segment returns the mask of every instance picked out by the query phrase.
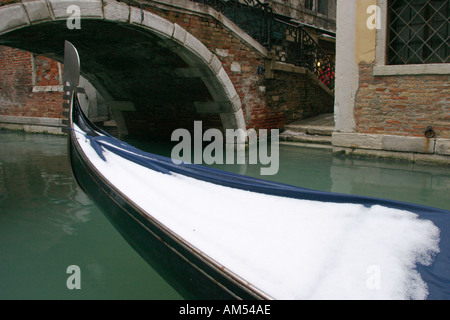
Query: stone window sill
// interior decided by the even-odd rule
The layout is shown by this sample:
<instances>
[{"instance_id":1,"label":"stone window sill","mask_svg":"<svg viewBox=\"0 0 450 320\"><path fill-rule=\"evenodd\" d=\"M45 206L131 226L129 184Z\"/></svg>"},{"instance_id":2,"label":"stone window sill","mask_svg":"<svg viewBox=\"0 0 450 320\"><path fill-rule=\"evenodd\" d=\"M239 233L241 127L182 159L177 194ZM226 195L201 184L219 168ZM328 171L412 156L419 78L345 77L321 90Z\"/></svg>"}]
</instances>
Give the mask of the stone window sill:
<instances>
[{"instance_id":1,"label":"stone window sill","mask_svg":"<svg viewBox=\"0 0 450 320\"><path fill-rule=\"evenodd\" d=\"M378 65L374 66L373 72L374 76L386 76L409 75L450 75L450 64L417 64L415 65Z\"/></svg>"},{"instance_id":2,"label":"stone window sill","mask_svg":"<svg viewBox=\"0 0 450 320\"><path fill-rule=\"evenodd\" d=\"M33 86L32 91L33 92L35 93L40 92L64 92L63 87L63 85L50 85L48 86Z\"/></svg>"}]
</instances>

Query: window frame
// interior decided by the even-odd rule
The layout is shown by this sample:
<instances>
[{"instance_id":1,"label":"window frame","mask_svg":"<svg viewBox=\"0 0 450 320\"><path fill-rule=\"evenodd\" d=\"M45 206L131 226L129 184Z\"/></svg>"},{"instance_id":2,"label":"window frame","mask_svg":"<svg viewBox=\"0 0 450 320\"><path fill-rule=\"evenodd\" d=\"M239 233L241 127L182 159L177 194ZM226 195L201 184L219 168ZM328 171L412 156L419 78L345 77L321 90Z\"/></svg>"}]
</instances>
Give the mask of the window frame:
<instances>
[{"instance_id":1,"label":"window frame","mask_svg":"<svg viewBox=\"0 0 450 320\"><path fill-rule=\"evenodd\" d=\"M450 74L450 63L413 64L395 65L386 65L388 50L387 51L388 29L388 0L377 0L377 5L380 9L380 28L376 30L376 39L375 58L374 75L377 76L404 75L444 74Z\"/></svg>"},{"instance_id":2,"label":"window frame","mask_svg":"<svg viewBox=\"0 0 450 320\"><path fill-rule=\"evenodd\" d=\"M315 0L305 0L305 7L306 9L311 11L315 11Z\"/></svg>"},{"instance_id":3,"label":"window frame","mask_svg":"<svg viewBox=\"0 0 450 320\"><path fill-rule=\"evenodd\" d=\"M304 5L305 9L306 9L322 15L327 15L328 13L328 4L327 0L305 0L305 4ZM321 1L322 3L319 2Z\"/></svg>"}]
</instances>

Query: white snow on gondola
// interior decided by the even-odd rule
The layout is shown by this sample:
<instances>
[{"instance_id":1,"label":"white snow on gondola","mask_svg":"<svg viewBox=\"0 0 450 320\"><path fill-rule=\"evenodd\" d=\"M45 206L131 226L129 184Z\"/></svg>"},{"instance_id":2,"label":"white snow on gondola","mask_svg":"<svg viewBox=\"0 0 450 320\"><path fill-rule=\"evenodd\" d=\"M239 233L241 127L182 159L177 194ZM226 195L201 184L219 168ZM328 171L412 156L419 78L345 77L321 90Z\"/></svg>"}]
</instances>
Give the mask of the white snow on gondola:
<instances>
[{"instance_id":1,"label":"white snow on gondola","mask_svg":"<svg viewBox=\"0 0 450 320\"><path fill-rule=\"evenodd\" d=\"M262 194L217 185L174 173L166 174L154 171L127 160L107 150L102 152L106 162L102 160L86 138L75 128L76 136L82 149L95 167L106 179L144 211L193 247L200 253L274 299L426 299L428 292L427 286L416 269L417 264L430 265L434 255L439 252L439 230L431 221L419 219L417 215L408 211L393 209L377 205L369 208L361 205L302 200Z\"/></svg>"}]
</instances>

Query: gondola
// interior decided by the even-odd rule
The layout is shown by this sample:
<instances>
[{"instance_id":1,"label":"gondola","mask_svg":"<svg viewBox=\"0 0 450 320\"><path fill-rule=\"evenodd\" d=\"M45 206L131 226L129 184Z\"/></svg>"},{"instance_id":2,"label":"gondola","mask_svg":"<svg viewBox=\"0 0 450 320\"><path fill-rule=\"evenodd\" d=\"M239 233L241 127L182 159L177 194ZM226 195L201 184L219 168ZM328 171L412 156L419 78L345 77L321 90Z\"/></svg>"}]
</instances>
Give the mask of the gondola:
<instances>
[{"instance_id":1,"label":"gondola","mask_svg":"<svg viewBox=\"0 0 450 320\"><path fill-rule=\"evenodd\" d=\"M176 164L169 158L144 152L111 136L94 125L83 113L77 98L80 69L79 56L74 46L66 41L64 64L65 99L68 109L68 153L74 177L84 192L89 196L132 247L186 299L290 300L305 299L450 299L450 216L447 210L382 199L316 191L241 175L194 164Z\"/></svg>"}]
</instances>

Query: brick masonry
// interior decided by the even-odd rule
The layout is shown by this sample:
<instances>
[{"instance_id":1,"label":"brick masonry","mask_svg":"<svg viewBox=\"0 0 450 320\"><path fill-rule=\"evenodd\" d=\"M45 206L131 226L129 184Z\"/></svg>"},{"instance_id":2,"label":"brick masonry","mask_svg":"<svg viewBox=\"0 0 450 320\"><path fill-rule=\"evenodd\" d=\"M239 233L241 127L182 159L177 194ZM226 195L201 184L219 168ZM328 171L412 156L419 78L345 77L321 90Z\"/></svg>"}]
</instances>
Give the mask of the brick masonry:
<instances>
[{"instance_id":1,"label":"brick masonry","mask_svg":"<svg viewBox=\"0 0 450 320\"><path fill-rule=\"evenodd\" d=\"M333 96L325 91L318 83L309 78L307 74L300 75L295 72L277 70L273 72L273 79L266 79L266 100L268 106L265 111L270 115L262 118L266 127L272 127L283 128L285 124L288 124L297 120L313 117L319 114L333 112Z\"/></svg>"},{"instance_id":2,"label":"brick masonry","mask_svg":"<svg viewBox=\"0 0 450 320\"><path fill-rule=\"evenodd\" d=\"M52 118L62 118L62 93L57 91L51 91L33 92L33 87L50 86L57 86L61 84L59 67L57 62L42 56L33 56L28 52L7 47L0 46L0 64L1 68L0 77L0 116L7 116L35 117ZM33 80L33 68L35 68L35 77Z\"/></svg>"},{"instance_id":3,"label":"brick masonry","mask_svg":"<svg viewBox=\"0 0 450 320\"><path fill-rule=\"evenodd\" d=\"M212 52L218 57L234 86L241 100L244 116L246 120L247 127L258 127L263 124L263 120L260 116L263 111L266 107L264 93L259 88L264 85L264 76L257 74L258 66L264 66L265 62L264 56L245 43L229 30L212 18L199 16L164 10L150 6L145 9L179 25L198 39ZM268 112L263 115L267 116Z\"/></svg>"},{"instance_id":4,"label":"brick masonry","mask_svg":"<svg viewBox=\"0 0 450 320\"><path fill-rule=\"evenodd\" d=\"M284 125L293 121L325 112L332 112L333 106L333 99L319 87L311 84L305 76L301 74L277 72L275 79L266 79L265 74L259 74L258 70L265 66L267 57L264 56L212 17L201 16L154 7L149 5L145 9L183 27L187 31L202 42L206 47L218 57L234 86L240 98L247 128L262 129L283 129ZM217 123L215 118L212 123Z\"/></svg>"},{"instance_id":5,"label":"brick masonry","mask_svg":"<svg viewBox=\"0 0 450 320\"><path fill-rule=\"evenodd\" d=\"M416 137L423 137L428 126L432 127L436 134L436 138L450 139L450 77L446 75L423 75L373 76L373 64L362 64L359 66L360 80L359 89L357 93L355 109L356 132L368 134L383 134Z\"/></svg>"}]
</instances>

